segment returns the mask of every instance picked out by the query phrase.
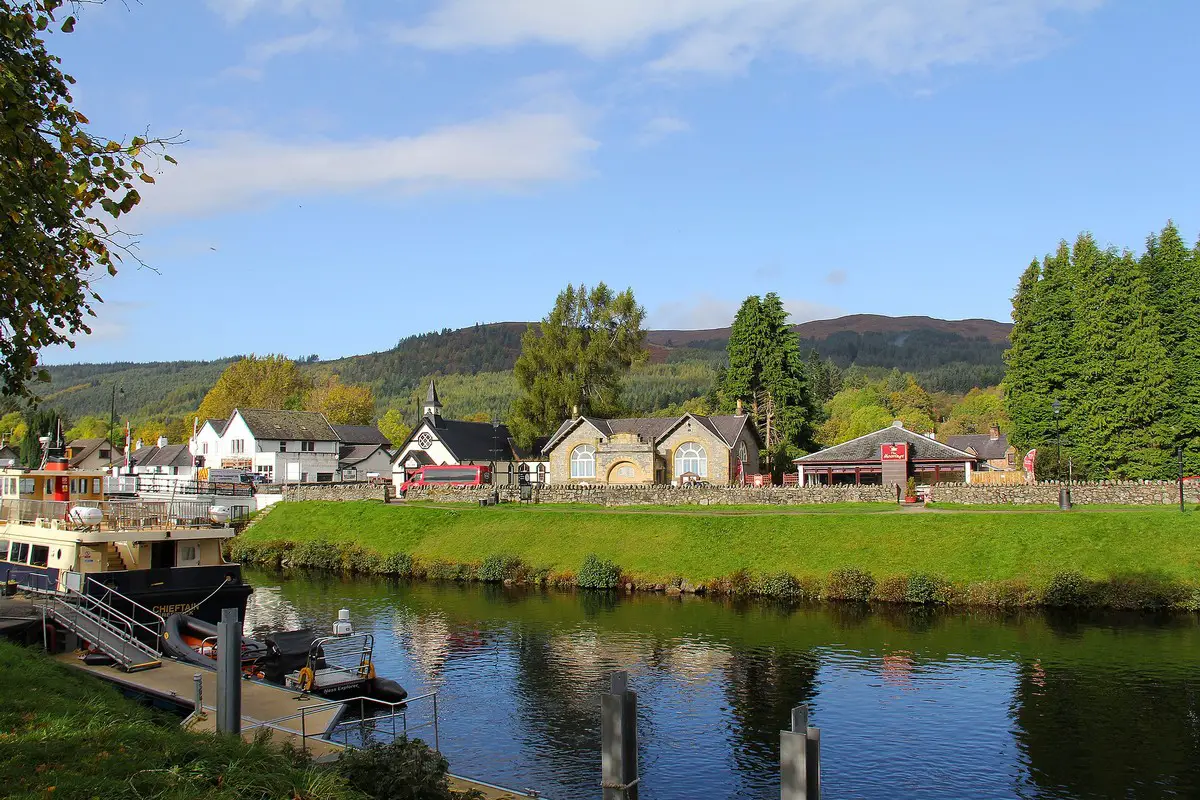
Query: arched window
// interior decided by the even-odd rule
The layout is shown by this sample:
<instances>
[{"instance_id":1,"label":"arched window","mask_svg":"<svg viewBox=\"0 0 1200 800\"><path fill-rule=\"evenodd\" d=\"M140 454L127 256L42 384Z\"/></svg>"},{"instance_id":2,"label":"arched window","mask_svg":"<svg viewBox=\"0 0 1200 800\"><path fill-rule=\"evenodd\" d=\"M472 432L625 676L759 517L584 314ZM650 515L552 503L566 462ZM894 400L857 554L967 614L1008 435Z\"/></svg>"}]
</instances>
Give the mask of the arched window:
<instances>
[{"instance_id":1,"label":"arched window","mask_svg":"<svg viewBox=\"0 0 1200 800\"><path fill-rule=\"evenodd\" d=\"M676 479L686 473L693 473L701 477L707 477L707 453L703 446L695 442L685 442L675 452L675 468L674 472Z\"/></svg>"},{"instance_id":2,"label":"arched window","mask_svg":"<svg viewBox=\"0 0 1200 800\"><path fill-rule=\"evenodd\" d=\"M510 485L514 483L514 464L511 462L509 462L507 467L508 479L507 483Z\"/></svg>"},{"instance_id":3,"label":"arched window","mask_svg":"<svg viewBox=\"0 0 1200 800\"><path fill-rule=\"evenodd\" d=\"M546 463L539 463L537 467L537 480L539 484L544 484L546 479Z\"/></svg>"},{"instance_id":4,"label":"arched window","mask_svg":"<svg viewBox=\"0 0 1200 800\"><path fill-rule=\"evenodd\" d=\"M571 456L571 479L595 478L595 448L588 444L582 444L573 449Z\"/></svg>"},{"instance_id":5,"label":"arched window","mask_svg":"<svg viewBox=\"0 0 1200 800\"><path fill-rule=\"evenodd\" d=\"M748 449L744 440L739 443L738 454L738 460L744 464L748 458Z\"/></svg>"}]
</instances>

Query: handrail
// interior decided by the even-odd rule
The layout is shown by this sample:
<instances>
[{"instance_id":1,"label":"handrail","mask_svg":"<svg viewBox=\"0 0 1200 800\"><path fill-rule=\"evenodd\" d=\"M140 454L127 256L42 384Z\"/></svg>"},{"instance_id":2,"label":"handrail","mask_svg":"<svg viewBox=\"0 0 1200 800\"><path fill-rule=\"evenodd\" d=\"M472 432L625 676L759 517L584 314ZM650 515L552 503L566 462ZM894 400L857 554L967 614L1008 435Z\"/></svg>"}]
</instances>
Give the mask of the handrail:
<instances>
[{"instance_id":1,"label":"handrail","mask_svg":"<svg viewBox=\"0 0 1200 800\"><path fill-rule=\"evenodd\" d=\"M160 614L118 591L114 588L101 583L91 576L87 576L84 584L94 584L105 591L105 597L114 596L134 608L143 611L152 618L152 623L157 627L157 631L148 625L139 622L131 616L127 617L148 632L154 635L156 642L165 628L165 620ZM122 613L114 608L115 613ZM105 604L112 608L111 603Z\"/></svg>"},{"instance_id":2,"label":"handrail","mask_svg":"<svg viewBox=\"0 0 1200 800\"><path fill-rule=\"evenodd\" d=\"M106 603L104 598L67 588L65 597L69 599L80 598L74 603L63 600L64 604L74 606L103 621L105 617L114 617L128 629L129 638L153 653L161 655L161 633L165 623L162 617L113 589L88 578L89 581L104 589L108 593L104 597L115 596L131 603L134 607L143 608L157 620L157 629L139 621L115 608L110 603ZM145 632L153 643L142 642L136 635L137 630ZM124 631L119 631L114 628L116 635L124 635Z\"/></svg>"},{"instance_id":3,"label":"handrail","mask_svg":"<svg viewBox=\"0 0 1200 800\"><path fill-rule=\"evenodd\" d=\"M401 701L386 701L363 695L336 701L328 701L303 708L297 713L265 721L257 721L252 725L242 728L243 732L264 727L293 734L299 733L303 744L311 736L307 731L306 719L309 714L335 706L343 706L357 701L360 705L360 713L365 703L372 703L389 709L389 713L370 718L376 721L390 719L393 723L392 735L395 736L395 719L400 708L400 716L404 722L404 732L432 726L434 731L434 749L438 750L440 746L437 712L437 691L414 697L406 698ZM433 717L431 721L412 726L408 725L406 710L409 705L425 699L432 699ZM300 732L282 727L282 723L288 722L300 719ZM332 734L338 728L355 722L342 721L335 724L321 734ZM335 740L322 738L320 734L310 734L314 739L339 745ZM357 721L365 722L365 718Z\"/></svg>"}]
</instances>

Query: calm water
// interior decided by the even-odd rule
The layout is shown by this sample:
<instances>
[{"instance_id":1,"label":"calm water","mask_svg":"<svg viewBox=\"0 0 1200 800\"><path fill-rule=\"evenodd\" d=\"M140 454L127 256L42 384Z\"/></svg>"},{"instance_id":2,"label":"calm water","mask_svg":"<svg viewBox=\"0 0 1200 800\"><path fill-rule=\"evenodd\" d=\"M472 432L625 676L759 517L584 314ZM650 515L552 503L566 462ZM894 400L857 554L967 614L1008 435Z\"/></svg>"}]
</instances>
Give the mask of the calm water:
<instances>
[{"instance_id":1,"label":"calm water","mask_svg":"<svg viewBox=\"0 0 1200 800\"><path fill-rule=\"evenodd\" d=\"M628 669L638 696L642 799L778 798L778 735L795 703L810 704L812 723L822 729L823 782L829 798L1200 798L1200 625L1194 617L954 613L844 607L788 609L767 604L733 605L701 598L558 593L473 585L421 584L247 571L257 589L247 623L250 632L305 625L328 631L339 607L348 607L358 631L375 633L377 671L400 682L413 694L438 691L441 744L455 771L517 788L535 788L554 800L599 797L599 696L612 669Z\"/></svg>"}]
</instances>

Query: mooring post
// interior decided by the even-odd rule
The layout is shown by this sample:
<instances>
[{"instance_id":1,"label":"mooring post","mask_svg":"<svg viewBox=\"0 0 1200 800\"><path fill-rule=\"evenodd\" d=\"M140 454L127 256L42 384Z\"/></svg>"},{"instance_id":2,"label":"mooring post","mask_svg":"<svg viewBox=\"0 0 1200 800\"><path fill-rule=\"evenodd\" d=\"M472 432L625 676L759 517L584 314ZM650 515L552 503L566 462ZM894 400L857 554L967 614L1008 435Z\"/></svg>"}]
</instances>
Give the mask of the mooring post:
<instances>
[{"instance_id":1,"label":"mooring post","mask_svg":"<svg viewBox=\"0 0 1200 800\"><path fill-rule=\"evenodd\" d=\"M791 716L791 730L780 731L781 800L820 800L820 768L819 763L820 729L808 726L808 706L801 705L793 708Z\"/></svg>"},{"instance_id":2,"label":"mooring post","mask_svg":"<svg viewBox=\"0 0 1200 800\"><path fill-rule=\"evenodd\" d=\"M202 677L201 673L194 673L193 677L194 685L194 713L199 716L204 715L203 702L203 692Z\"/></svg>"},{"instance_id":3,"label":"mooring post","mask_svg":"<svg viewBox=\"0 0 1200 800\"><path fill-rule=\"evenodd\" d=\"M601 696L602 776L602 800L638 800L638 780L636 718L636 693L628 689L628 674L621 670L611 675L611 692Z\"/></svg>"},{"instance_id":4,"label":"mooring post","mask_svg":"<svg viewBox=\"0 0 1200 800\"><path fill-rule=\"evenodd\" d=\"M240 734L241 714L241 628L236 607L222 609L220 622L218 626L217 705L217 731L223 733Z\"/></svg>"}]
</instances>

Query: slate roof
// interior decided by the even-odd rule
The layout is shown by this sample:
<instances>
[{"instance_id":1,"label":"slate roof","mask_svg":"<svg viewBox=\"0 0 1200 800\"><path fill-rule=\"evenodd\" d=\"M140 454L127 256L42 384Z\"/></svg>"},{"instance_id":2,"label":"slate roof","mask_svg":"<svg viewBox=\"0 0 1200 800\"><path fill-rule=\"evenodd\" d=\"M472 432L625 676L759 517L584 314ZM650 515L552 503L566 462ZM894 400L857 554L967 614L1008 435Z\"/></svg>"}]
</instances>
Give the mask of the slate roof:
<instances>
[{"instance_id":1,"label":"slate roof","mask_svg":"<svg viewBox=\"0 0 1200 800\"><path fill-rule=\"evenodd\" d=\"M0 460L12 460L15 462L19 460L19 454L17 450L8 445L0 446Z\"/></svg>"},{"instance_id":2,"label":"slate roof","mask_svg":"<svg viewBox=\"0 0 1200 800\"><path fill-rule=\"evenodd\" d=\"M339 441L338 435L330 425L322 413L316 412L285 410L236 409L234 413L240 414L254 437L261 440L288 440Z\"/></svg>"},{"instance_id":3,"label":"slate roof","mask_svg":"<svg viewBox=\"0 0 1200 800\"><path fill-rule=\"evenodd\" d=\"M192 465L192 456L187 444L176 444L159 447L153 447L154 451L148 459L138 459L138 466L186 467ZM151 448L144 448L132 454L135 459L139 458L138 454Z\"/></svg>"},{"instance_id":4,"label":"slate roof","mask_svg":"<svg viewBox=\"0 0 1200 800\"><path fill-rule=\"evenodd\" d=\"M352 444L348 445L343 445L339 450L339 463L346 466L353 466L369 458L377 452L381 450L386 450L383 445L375 444Z\"/></svg>"},{"instance_id":5,"label":"slate roof","mask_svg":"<svg viewBox=\"0 0 1200 800\"><path fill-rule=\"evenodd\" d=\"M342 443L354 445L381 445L390 448L391 442L379 430L376 425L331 425Z\"/></svg>"},{"instance_id":6,"label":"slate roof","mask_svg":"<svg viewBox=\"0 0 1200 800\"><path fill-rule=\"evenodd\" d=\"M502 424L494 429L490 422L473 422L440 418L435 428L439 437L460 462L483 461L509 461L515 459L510 443L511 436L506 426Z\"/></svg>"},{"instance_id":7,"label":"slate roof","mask_svg":"<svg viewBox=\"0 0 1200 800\"><path fill-rule=\"evenodd\" d=\"M73 440L67 444L67 450L76 451L76 455L70 458L70 466L77 467L103 445L107 444L108 440L104 438L85 438ZM123 450L119 445L113 448L112 457L114 461L123 458Z\"/></svg>"},{"instance_id":8,"label":"slate roof","mask_svg":"<svg viewBox=\"0 0 1200 800\"><path fill-rule=\"evenodd\" d=\"M584 422L591 423L606 439L615 434L635 433L645 442L662 438L688 419L694 420L714 434L730 448L736 443L749 418L745 415L709 416L686 414L678 418L660 417L606 419L582 416L578 418L566 420L549 439L543 450L552 449L563 436Z\"/></svg>"},{"instance_id":9,"label":"slate roof","mask_svg":"<svg viewBox=\"0 0 1200 800\"><path fill-rule=\"evenodd\" d=\"M1005 459L1009 445L1007 434L1001 434L997 439L993 439L990 434L972 434L966 435L947 436L946 443L950 446L965 451L969 448L975 452L982 460Z\"/></svg>"},{"instance_id":10,"label":"slate roof","mask_svg":"<svg viewBox=\"0 0 1200 800\"><path fill-rule=\"evenodd\" d=\"M416 460L419 465L433 465L435 463L428 453L422 450L413 450L404 455L403 461L407 462L410 458Z\"/></svg>"},{"instance_id":11,"label":"slate roof","mask_svg":"<svg viewBox=\"0 0 1200 800\"><path fill-rule=\"evenodd\" d=\"M223 435L226 426L229 420L225 419L219 419L211 418L205 420L205 424L211 425L218 436Z\"/></svg>"},{"instance_id":12,"label":"slate roof","mask_svg":"<svg viewBox=\"0 0 1200 800\"><path fill-rule=\"evenodd\" d=\"M881 461L881 444L907 442L909 446L909 461L976 461L976 457L963 451L920 434L909 431L897 423L889 427L793 460L798 464L821 463L877 463Z\"/></svg>"},{"instance_id":13,"label":"slate roof","mask_svg":"<svg viewBox=\"0 0 1200 800\"><path fill-rule=\"evenodd\" d=\"M130 456L138 466L145 465L147 460L152 458L159 449L157 445L149 445L134 450Z\"/></svg>"}]
</instances>

